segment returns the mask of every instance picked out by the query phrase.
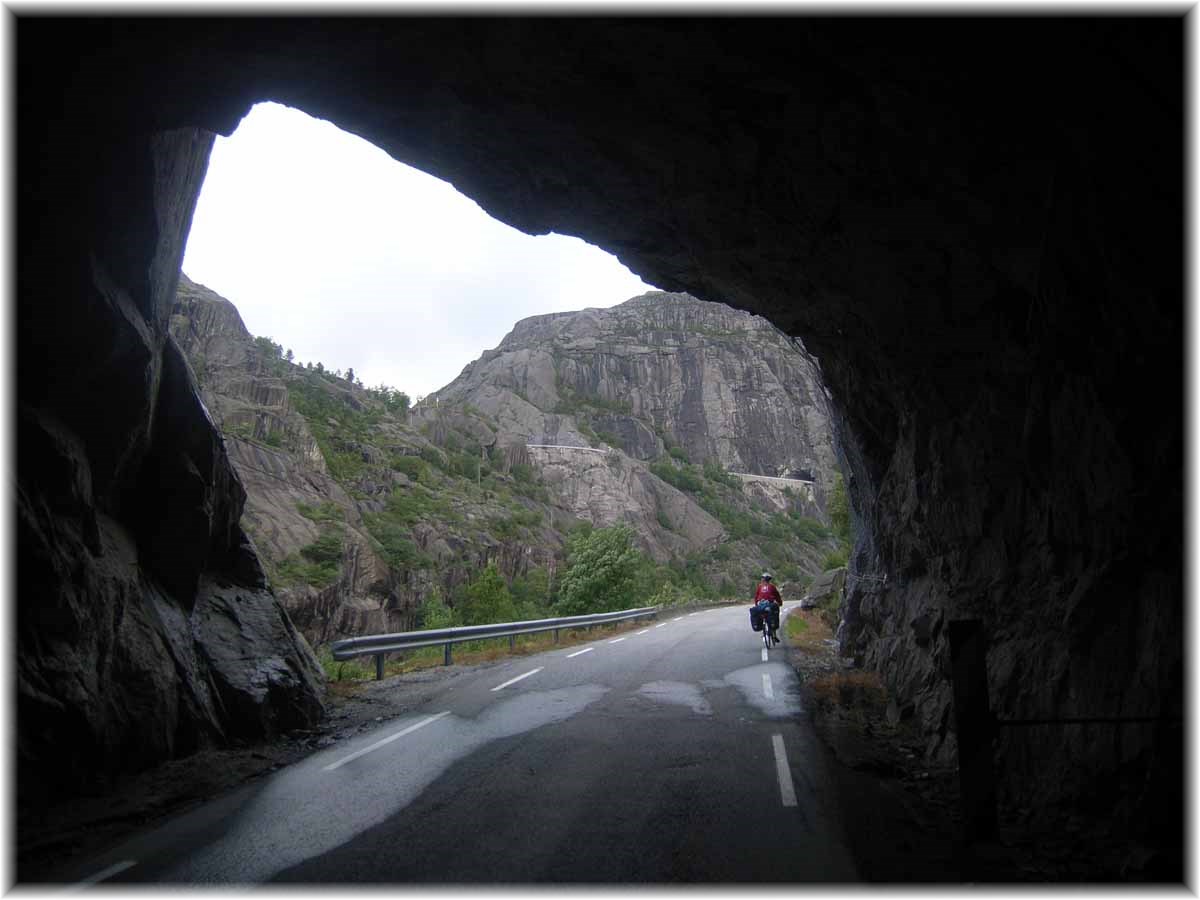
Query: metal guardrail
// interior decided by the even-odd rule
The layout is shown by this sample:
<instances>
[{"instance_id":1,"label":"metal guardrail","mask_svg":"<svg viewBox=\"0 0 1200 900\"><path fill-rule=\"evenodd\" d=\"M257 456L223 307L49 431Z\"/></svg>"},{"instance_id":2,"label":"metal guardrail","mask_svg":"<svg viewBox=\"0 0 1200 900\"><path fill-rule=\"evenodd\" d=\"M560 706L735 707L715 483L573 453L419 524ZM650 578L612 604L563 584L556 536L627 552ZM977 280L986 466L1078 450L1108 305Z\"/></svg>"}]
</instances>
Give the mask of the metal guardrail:
<instances>
[{"instance_id":1,"label":"metal guardrail","mask_svg":"<svg viewBox=\"0 0 1200 900\"><path fill-rule=\"evenodd\" d=\"M510 623L501 623L358 637L333 642L330 646L334 660L342 661L361 656L371 655L375 657L376 680L382 680L385 657L388 653L430 646L445 645L444 665L450 665L452 661L452 644L469 641L505 637L510 637L510 648L515 644L515 636L554 630L556 643L562 629L585 627L644 617L656 617L661 607L653 606L629 610Z\"/></svg>"}]
</instances>

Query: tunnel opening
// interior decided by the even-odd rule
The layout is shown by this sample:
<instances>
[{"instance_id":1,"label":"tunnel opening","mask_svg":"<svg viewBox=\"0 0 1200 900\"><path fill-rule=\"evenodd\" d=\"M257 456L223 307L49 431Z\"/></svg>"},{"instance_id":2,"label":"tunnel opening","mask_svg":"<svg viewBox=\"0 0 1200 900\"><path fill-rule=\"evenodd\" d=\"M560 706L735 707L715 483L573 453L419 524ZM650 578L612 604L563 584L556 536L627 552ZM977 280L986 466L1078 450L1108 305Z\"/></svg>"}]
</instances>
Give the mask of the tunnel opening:
<instances>
[{"instance_id":1,"label":"tunnel opening","mask_svg":"<svg viewBox=\"0 0 1200 900\"><path fill-rule=\"evenodd\" d=\"M930 752L953 752L947 629L914 628L924 615L986 622L989 708L1004 720L1001 778L1017 809L1081 815L1107 825L1131 861L1146 843L1181 861L1183 799L1182 416L1156 414L1146 397L1180 411L1182 28L1170 19L906 23L797 20L669 26L657 22L411 21L393 30L347 20L317 29L300 22L194 22L182 43L178 23L20 25L18 164L18 472L21 489L19 646L26 660L51 659L54 639L72 641L68 579L54 558L99 559L114 515L137 531L138 473L148 459L205 458L206 429L197 417L152 430L162 373L163 307L195 193L199 129L227 133L252 100L275 96L362 134L391 154L443 173L520 229L574 232L616 252L657 284L756 310L803 340L820 359L841 420L848 486L866 523L854 557L859 572L891 574L883 590L851 592L844 645L868 667L883 668L930 735ZM253 570L231 538L221 473L193 480L184 508L210 511L186 522L223 572ZM988 50L981 29L1000 29L1028 62L1019 74ZM116 80L80 78L80 71L112 71ZM59 117L47 115L49 96L64 98ZM81 150L77 134L97 135L97 144Z\"/></svg>"}]
</instances>

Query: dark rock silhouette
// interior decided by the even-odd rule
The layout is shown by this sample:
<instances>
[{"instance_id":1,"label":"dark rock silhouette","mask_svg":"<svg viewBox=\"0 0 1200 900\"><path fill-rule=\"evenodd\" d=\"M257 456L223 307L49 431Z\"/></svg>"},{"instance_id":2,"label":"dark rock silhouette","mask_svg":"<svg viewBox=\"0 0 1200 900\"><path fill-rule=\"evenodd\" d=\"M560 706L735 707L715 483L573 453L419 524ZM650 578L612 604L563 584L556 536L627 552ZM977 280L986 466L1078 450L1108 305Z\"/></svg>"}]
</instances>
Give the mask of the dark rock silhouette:
<instances>
[{"instance_id":1,"label":"dark rock silhouette","mask_svg":"<svg viewBox=\"0 0 1200 900\"><path fill-rule=\"evenodd\" d=\"M119 531L125 548L147 545L144 467L190 474L192 508L223 476L164 453L177 442L155 426L167 350L165 318L210 136L229 132L254 101L271 98L325 118L457 186L498 218L526 231L573 233L611 251L654 284L761 313L818 357L836 415L859 536L851 572L892 576L880 589L852 589L844 625L848 646L924 724L932 757L954 753L946 622L980 619L990 640L986 674L991 708L1002 719L1058 720L1058 724L1001 729L995 760L1003 802L1035 819L1068 809L1166 850L1161 871L1181 871L1183 746L1182 411L1183 20L1179 18L647 19L69 19L23 16L17 20L17 321L19 422L18 653L24 668L52 667L57 647L82 652L98 631L71 608L115 624L121 596L153 597L146 567L105 601L86 591L72 607L73 574ZM84 695L21 675L19 779L57 766L91 714ZM202 568L236 569L236 537L217 527ZM100 770L118 753L111 743L86 759ZM917 642L910 622L930 616L929 641ZM197 580L183 571L171 577L176 592Z\"/></svg>"}]
</instances>

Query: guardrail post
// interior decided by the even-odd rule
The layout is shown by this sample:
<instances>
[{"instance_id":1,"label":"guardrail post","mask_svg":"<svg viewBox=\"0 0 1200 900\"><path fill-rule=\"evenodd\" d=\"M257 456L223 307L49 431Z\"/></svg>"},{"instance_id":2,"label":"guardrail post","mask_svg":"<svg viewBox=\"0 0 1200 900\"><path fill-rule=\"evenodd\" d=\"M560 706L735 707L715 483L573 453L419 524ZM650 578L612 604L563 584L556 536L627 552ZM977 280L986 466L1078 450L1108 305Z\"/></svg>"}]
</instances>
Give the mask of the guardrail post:
<instances>
[{"instance_id":1,"label":"guardrail post","mask_svg":"<svg viewBox=\"0 0 1200 900\"><path fill-rule=\"evenodd\" d=\"M444 650L444 665L448 666L452 664L452 642L446 642Z\"/></svg>"},{"instance_id":2,"label":"guardrail post","mask_svg":"<svg viewBox=\"0 0 1200 900\"><path fill-rule=\"evenodd\" d=\"M509 642L510 652L515 651L515 635L509 635Z\"/></svg>"},{"instance_id":3,"label":"guardrail post","mask_svg":"<svg viewBox=\"0 0 1200 900\"><path fill-rule=\"evenodd\" d=\"M560 630L556 628L554 631L554 643L559 643L559 636Z\"/></svg>"},{"instance_id":4,"label":"guardrail post","mask_svg":"<svg viewBox=\"0 0 1200 900\"><path fill-rule=\"evenodd\" d=\"M376 673L375 680L382 680L384 676L384 668L385 654L381 653L375 655L375 663Z\"/></svg>"},{"instance_id":5,"label":"guardrail post","mask_svg":"<svg viewBox=\"0 0 1200 900\"><path fill-rule=\"evenodd\" d=\"M981 620L974 619L949 622L949 635L962 814L967 840L976 841L991 838L996 834L996 788L992 760L994 728L989 702L986 663L987 640Z\"/></svg>"}]
</instances>

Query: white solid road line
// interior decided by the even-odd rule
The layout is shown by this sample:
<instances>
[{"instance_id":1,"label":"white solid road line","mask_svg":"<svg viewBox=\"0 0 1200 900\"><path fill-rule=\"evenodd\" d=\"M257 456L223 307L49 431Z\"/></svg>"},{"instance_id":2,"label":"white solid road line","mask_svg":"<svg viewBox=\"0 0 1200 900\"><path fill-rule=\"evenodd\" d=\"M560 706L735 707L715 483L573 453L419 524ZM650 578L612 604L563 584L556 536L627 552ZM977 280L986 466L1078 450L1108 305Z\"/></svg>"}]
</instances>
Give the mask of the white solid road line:
<instances>
[{"instance_id":1,"label":"white solid road line","mask_svg":"<svg viewBox=\"0 0 1200 900\"><path fill-rule=\"evenodd\" d=\"M491 689L492 692L500 690L535 674L543 670L544 667L539 667L534 669L507 681Z\"/></svg>"},{"instance_id":2,"label":"white solid road line","mask_svg":"<svg viewBox=\"0 0 1200 900\"><path fill-rule=\"evenodd\" d=\"M772 681L770 675L765 672L762 676L763 688L766 699L772 699L774 698Z\"/></svg>"},{"instance_id":3,"label":"white solid road line","mask_svg":"<svg viewBox=\"0 0 1200 900\"><path fill-rule=\"evenodd\" d=\"M786 807L797 807L797 801L788 763L782 736L776 733L772 738L778 776L780 784L782 805Z\"/></svg>"},{"instance_id":4,"label":"white solid road line","mask_svg":"<svg viewBox=\"0 0 1200 900\"><path fill-rule=\"evenodd\" d=\"M127 860L114 864L95 874L81 881L76 883L61 893L71 893L79 889L100 883L136 865L136 861L130 860Z\"/></svg>"},{"instance_id":5,"label":"white solid road line","mask_svg":"<svg viewBox=\"0 0 1200 900\"><path fill-rule=\"evenodd\" d=\"M586 648L567 655L567 658L572 658L586 653L591 652L596 648L593 647L588 647Z\"/></svg>"},{"instance_id":6,"label":"white solid road line","mask_svg":"<svg viewBox=\"0 0 1200 900\"><path fill-rule=\"evenodd\" d=\"M651 629L645 629L645 630L638 632L637 632L635 636L640 636L646 634Z\"/></svg>"},{"instance_id":7,"label":"white solid road line","mask_svg":"<svg viewBox=\"0 0 1200 900\"><path fill-rule=\"evenodd\" d=\"M332 771L351 761L388 744L450 714L450 711L446 711L430 716L392 735L377 742L334 763L324 767L324 771Z\"/></svg>"},{"instance_id":8,"label":"white solid road line","mask_svg":"<svg viewBox=\"0 0 1200 900\"><path fill-rule=\"evenodd\" d=\"M615 639L608 642L608 643L613 644L621 642L627 639L627 637L622 637Z\"/></svg>"}]
</instances>

